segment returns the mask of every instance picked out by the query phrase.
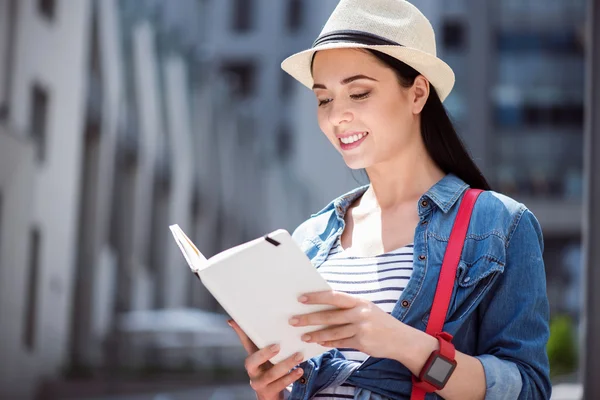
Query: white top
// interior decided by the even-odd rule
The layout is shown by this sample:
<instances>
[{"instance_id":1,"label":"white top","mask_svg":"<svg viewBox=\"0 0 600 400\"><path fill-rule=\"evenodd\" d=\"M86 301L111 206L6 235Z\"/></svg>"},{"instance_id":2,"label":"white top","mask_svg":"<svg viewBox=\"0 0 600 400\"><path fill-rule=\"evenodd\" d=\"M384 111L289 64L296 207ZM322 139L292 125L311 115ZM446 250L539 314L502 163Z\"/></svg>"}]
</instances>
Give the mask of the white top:
<instances>
[{"instance_id":1,"label":"white top","mask_svg":"<svg viewBox=\"0 0 600 400\"><path fill-rule=\"evenodd\" d=\"M322 276L326 279L333 290L348 293L370 301L377 305L384 311L390 314L410 279L413 269L413 245L410 244L399 249L373 257L349 257L338 239L325 261L318 269ZM350 399L354 397L355 387L349 384L342 384L341 386L328 388L316 394L313 398L331 400ZM367 359L368 355L353 349L339 348L346 359L360 364Z\"/></svg>"}]
</instances>

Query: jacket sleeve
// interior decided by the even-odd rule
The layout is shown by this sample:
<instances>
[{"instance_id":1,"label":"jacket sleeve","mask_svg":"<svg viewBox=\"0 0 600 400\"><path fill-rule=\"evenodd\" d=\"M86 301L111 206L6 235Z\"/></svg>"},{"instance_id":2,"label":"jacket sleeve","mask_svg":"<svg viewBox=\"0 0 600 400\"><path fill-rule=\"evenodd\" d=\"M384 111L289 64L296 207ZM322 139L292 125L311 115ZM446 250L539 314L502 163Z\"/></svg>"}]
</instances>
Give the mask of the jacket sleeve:
<instances>
[{"instance_id":1,"label":"jacket sleeve","mask_svg":"<svg viewBox=\"0 0 600 400\"><path fill-rule=\"evenodd\" d=\"M486 400L507 399L550 399L551 387L546 346L549 336L549 307L546 289L546 279L543 258L543 240L540 226L534 215L524 207L517 216L517 220L507 240L505 271L498 277L495 287L479 307L480 329L477 357L483 365L486 379Z\"/></svg>"}]
</instances>

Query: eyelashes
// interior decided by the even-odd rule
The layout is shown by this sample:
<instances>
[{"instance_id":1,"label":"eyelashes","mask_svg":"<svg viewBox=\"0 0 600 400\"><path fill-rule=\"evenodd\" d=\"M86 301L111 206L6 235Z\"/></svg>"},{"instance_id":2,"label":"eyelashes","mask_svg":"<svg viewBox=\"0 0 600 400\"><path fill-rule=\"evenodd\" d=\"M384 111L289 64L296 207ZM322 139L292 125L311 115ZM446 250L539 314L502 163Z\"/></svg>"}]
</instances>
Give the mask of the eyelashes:
<instances>
[{"instance_id":1,"label":"eyelashes","mask_svg":"<svg viewBox=\"0 0 600 400\"><path fill-rule=\"evenodd\" d=\"M366 92L361 94L351 95L350 97L355 100L360 100L368 97L369 96L371 92Z\"/></svg>"},{"instance_id":2,"label":"eyelashes","mask_svg":"<svg viewBox=\"0 0 600 400\"><path fill-rule=\"evenodd\" d=\"M361 100L367 98L371 94L370 90L369 92L362 93L360 94L350 95L350 99L351 98L354 100ZM320 107L325 105L331 102L333 100L331 99L324 99L326 100L321 100L318 102L318 106Z\"/></svg>"}]
</instances>

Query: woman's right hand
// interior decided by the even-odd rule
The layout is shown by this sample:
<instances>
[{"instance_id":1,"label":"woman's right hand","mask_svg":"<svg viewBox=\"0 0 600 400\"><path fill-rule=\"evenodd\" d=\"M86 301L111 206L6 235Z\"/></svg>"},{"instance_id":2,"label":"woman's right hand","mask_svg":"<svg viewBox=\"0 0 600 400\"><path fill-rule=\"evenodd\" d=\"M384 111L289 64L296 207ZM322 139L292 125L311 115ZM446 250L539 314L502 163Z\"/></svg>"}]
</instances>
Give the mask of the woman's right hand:
<instances>
[{"instance_id":1,"label":"woman's right hand","mask_svg":"<svg viewBox=\"0 0 600 400\"><path fill-rule=\"evenodd\" d=\"M290 370L303 361L303 357L299 352L275 365L268 361L279 352L279 344L272 345L259 350L257 346L252 342L235 321L229 319L228 323L235 331L249 356L245 360L245 368L250 378L250 385L257 395L258 400L282 400L284 397L284 391L286 387L302 377L303 372L300 367L290 372Z\"/></svg>"}]
</instances>

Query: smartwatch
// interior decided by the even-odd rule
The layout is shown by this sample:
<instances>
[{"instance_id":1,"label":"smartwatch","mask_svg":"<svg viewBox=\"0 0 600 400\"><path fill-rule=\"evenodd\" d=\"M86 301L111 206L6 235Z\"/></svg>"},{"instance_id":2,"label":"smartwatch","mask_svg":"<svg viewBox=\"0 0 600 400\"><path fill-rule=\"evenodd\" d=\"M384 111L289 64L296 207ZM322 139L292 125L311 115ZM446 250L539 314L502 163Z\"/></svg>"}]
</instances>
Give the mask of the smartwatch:
<instances>
[{"instance_id":1,"label":"smartwatch","mask_svg":"<svg viewBox=\"0 0 600 400\"><path fill-rule=\"evenodd\" d=\"M413 375L413 384L428 393L443 389L454 371L457 365L455 358L455 348L452 342L453 336L445 332L442 332L435 335L439 343L439 349L432 352L420 373L418 378Z\"/></svg>"}]
</instances>

